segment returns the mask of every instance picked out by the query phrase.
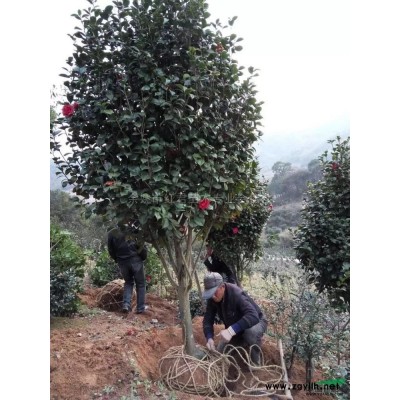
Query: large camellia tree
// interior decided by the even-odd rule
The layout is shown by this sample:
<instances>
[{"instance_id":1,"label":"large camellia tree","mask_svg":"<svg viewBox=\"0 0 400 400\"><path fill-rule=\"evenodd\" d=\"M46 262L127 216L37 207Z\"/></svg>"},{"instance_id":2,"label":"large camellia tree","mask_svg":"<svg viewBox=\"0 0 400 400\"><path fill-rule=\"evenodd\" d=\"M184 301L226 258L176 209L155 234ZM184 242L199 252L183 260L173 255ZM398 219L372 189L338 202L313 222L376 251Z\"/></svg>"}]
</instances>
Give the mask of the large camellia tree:
<instances>
[{"instance_id":1,"label":"large camellia tree","mask_svg":"<svg viewBox=\"0 0 400 400\"><path fill-rule=\"evenodd\" d=\"M131 0L116 1L102 9L97 6L95 0L88 0L89 7L74 14L79 23L71 37L74 41L75 51L67 61L65 76L66 98L57 130L53 130L51 145L55 161L66 178L65 183L74 185L74 192L80 200L87 203L87 214L101 214L116 222L138 217L143 238L154 245L171 282L176 288L183 318L182 325L186 353L196 353L190 318L189 295L195 271L191 245L197 237L206 237L214 221L235 210L241 210L240 196L255 187L257 171L253 145L260 135L261 104L255 98L254 71L250 66L247 78L242 73L242 69L231 56L242 48L235 34L224 35L224 27L218 22L208 22L207 2L200 0ZM60 155L64 133L70 150L70 155Z\"/></svg>"},{"instance_id":2,"label":"large camellia tree","mask_svg":"<svg viewBox=\"0 0 400 400\"><path fill-rule=\"evenodd\" d=\"M323 175L321 180L309 186L305 203L301 213L302 220L295 234L295 250L302 267L310 273L310 278L320 291L327 290L332 303L335 307L348 309L350 302L350 149L349 138L342 141L339 136L335 141L331 141L333 148L329 156L327 151L319 157Z\"/></svg>"}]
</instances>

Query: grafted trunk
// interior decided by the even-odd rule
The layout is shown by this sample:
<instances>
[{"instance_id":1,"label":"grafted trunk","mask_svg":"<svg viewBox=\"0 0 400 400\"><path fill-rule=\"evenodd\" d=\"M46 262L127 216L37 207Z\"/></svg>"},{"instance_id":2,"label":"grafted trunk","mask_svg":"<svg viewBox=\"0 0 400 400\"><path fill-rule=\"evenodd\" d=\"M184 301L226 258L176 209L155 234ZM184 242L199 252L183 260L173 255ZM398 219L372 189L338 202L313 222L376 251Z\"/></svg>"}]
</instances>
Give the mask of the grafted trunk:
<instances>
[{"instance_id":1,"label":"grafted trunk","mask_svg":"<svg viewBox=\"0 0 400 400\"><path fill-rule=\"evenodd\" d=\"M183 339L185 353L194 356L196 348L193 334L193 330L191 318L189 296L189 290L182 286L178 286L178 297L180 308L181 317L182 333L182 341Z\"/></svg>"},{"instance_id":2,"label":"grafted trunk","mask_svg":"<svg viewBox=\"0 0 400 400\"><path fill-rule=\"evenodd\" d=\"M182 333L182 339L185 353L195 357L200 356L200 352L197 348L194 339L192 321L190 310L189 292L192 287L193 261L191 251L191 233L189 229L189 234L187 239L186 254L185 258L181 244L177 238L172 238L163 245L167 251L169 263L163 253L161 245L157 240L154 240L154 245L160 258L169 280L176 290L179 302L179 315L181 319ZM168 269L169 265L174 271L176 280L174 280Z\"/></svg>"},{"instance_id":3,"label":"grafted trunk","mask_svg":"<svg viewBox=\"0 0 400 400\"><path fill-rule=\"evenodd\" d=\"M180 243L175 238L174 245L176 264L175 269L177 273L178 283L177 292L178 296L182 330L182 341L183 339L185 353L194 356L196 348L193 333L190 308L189 292L192 286L192 279L190 275L190 268L192 264L191 256L190 252L191 248L187 248L187 257L185 260Z\"/></svg>"}]
</instances>

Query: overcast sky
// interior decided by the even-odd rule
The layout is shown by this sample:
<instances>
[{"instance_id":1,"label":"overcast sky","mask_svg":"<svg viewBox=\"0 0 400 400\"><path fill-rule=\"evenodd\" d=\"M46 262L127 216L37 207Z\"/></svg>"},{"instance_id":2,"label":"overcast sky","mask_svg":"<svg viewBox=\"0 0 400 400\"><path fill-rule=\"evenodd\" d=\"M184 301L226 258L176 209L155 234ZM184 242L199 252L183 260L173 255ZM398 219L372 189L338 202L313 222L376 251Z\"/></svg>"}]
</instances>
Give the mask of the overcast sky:
<instances>
[{"instance_id":1,"label":"overcast sky","mask_svg":"<svg viewBox=\"0 0 400 400\"><path fill-rule=\"evenodd\" d=\"M208 0L211 21L219 18L223 22L227 22L229 17L238 16L236 23L228 29L243 39L243 50L235 55L240 65L247 67L252 66L260 70L256 83L259 92L258 99L264 101L263 112L263 124L264 140L273 135L304 133L319 126L334 123L349 126L349 80L350 12L347 0L278 0ZM52 29L51 38L54 44L51 48L51 84L63 81L59 76L67 58L73 52L72 41L67 35L73 33L77 20L69 15L81 8L85 8L89 5L85 0L51 1ZM98 4L105 5L112 4L111 0L100 0Z\"/></svg>"}]
</instances>

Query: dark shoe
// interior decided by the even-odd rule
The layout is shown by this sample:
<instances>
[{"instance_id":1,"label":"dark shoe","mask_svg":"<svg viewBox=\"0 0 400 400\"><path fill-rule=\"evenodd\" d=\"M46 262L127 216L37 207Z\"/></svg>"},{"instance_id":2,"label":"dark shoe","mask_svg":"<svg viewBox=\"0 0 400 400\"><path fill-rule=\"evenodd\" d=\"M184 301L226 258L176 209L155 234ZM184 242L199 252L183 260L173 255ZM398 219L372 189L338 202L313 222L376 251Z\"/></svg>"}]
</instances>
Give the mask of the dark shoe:
<instances>
[{"instance_id":1,"label":"dark shoe","mask_svg":"<svg viewBox=\"0 0 400 400\"><path fill-rule=\"evenodd\" d=\"M131 312L131 308L128 306L123 306L122 309L122 313L127 314L130 312Z\"/></svg>"},{"instance_id":2,"label":"dark shoe","mask_svg":"<svg viewBox=\"0 0 400 400\"><path fill-rule=\"evenodd\" d=\"M144 308L136 311L137 314L140 314L149 309L149 306L147 305L145 305Z\"/></svg>"}]
</instances>

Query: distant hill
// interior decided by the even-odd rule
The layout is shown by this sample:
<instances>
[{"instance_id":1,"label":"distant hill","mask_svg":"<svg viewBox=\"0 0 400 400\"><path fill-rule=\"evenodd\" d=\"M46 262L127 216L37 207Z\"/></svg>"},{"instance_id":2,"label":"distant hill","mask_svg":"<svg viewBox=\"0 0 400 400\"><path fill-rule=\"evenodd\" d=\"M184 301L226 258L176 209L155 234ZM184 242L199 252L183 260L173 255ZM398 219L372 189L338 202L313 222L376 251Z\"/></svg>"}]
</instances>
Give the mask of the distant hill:
<instances>
[{"instance_id":1,"label":"distant hill","mask_svg":"<svg viewBox=\"0 0 400 400\"><path fill-rule=\"evenodd\" d=\"M309 162L318 157L326 150L330 151L331 147L327 140L334 139L338 136L344 139L348 137L350 133L348 120L325 125L313 130L303 132L283 133L279 135L269 136L264 135L256 147L258 157L262 171L267 177L272 175L271 169L275 162L280 161L291 163L294 167L306 168Z\"/></svg>"}]
</instances>

